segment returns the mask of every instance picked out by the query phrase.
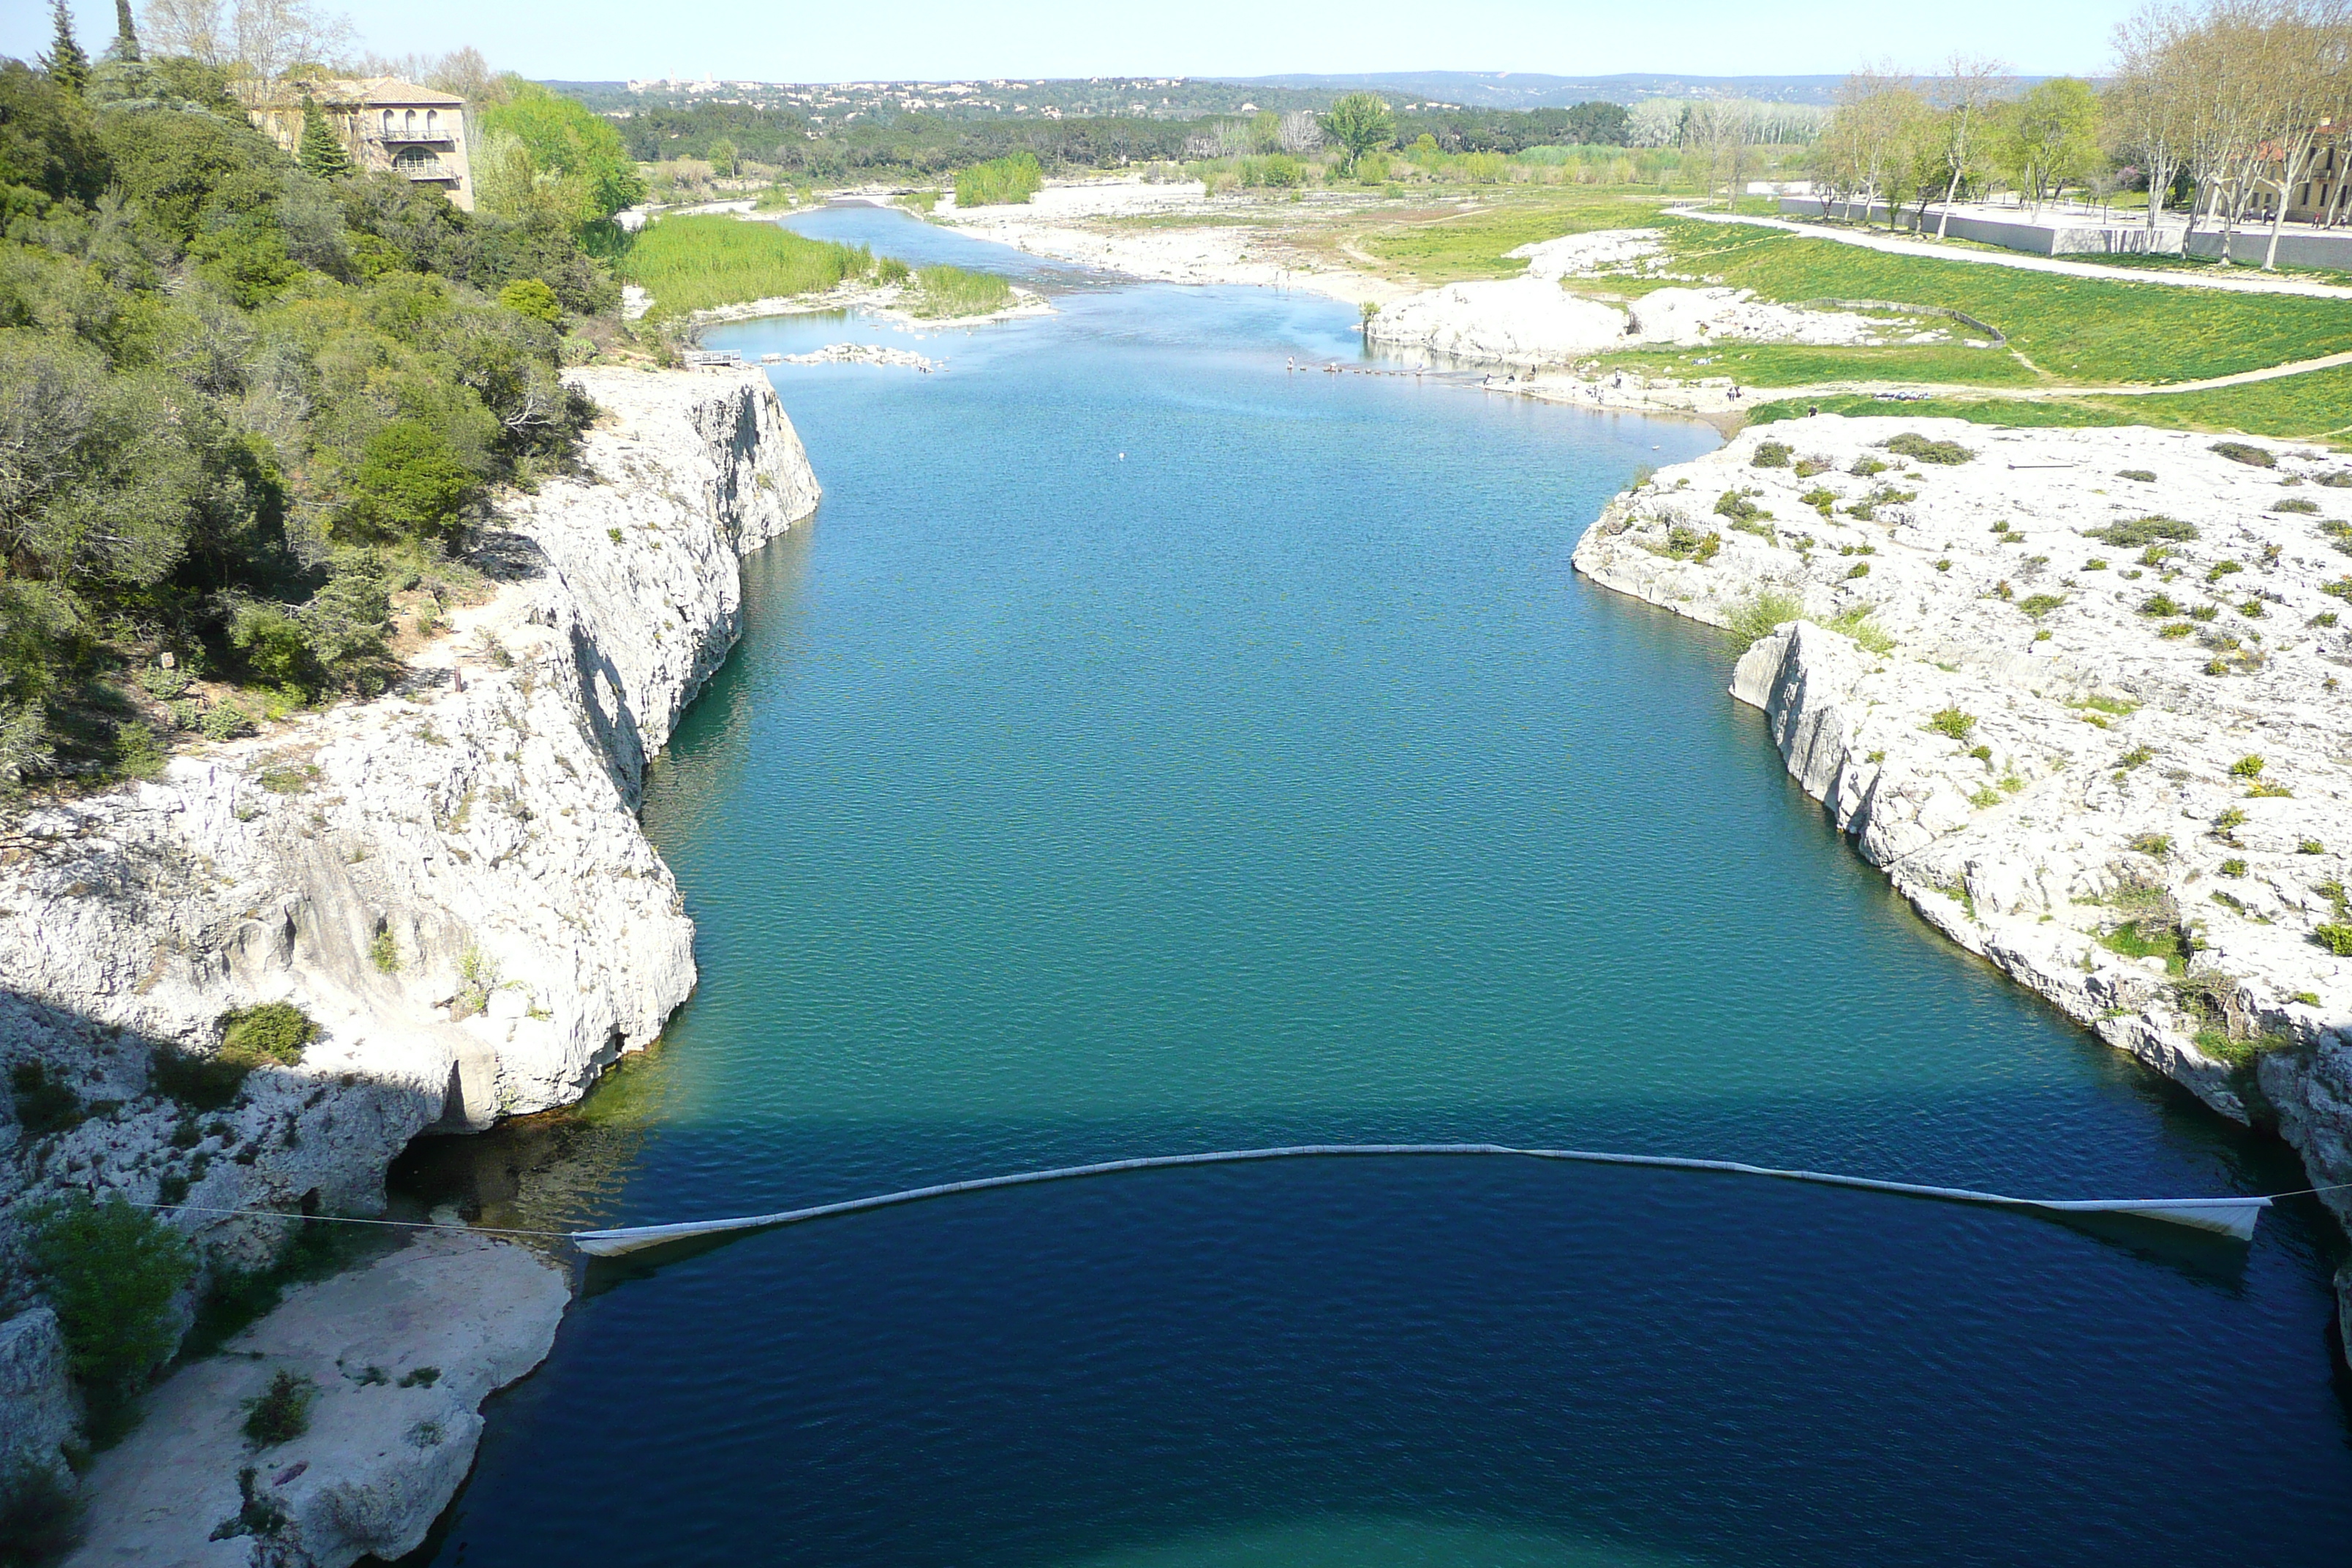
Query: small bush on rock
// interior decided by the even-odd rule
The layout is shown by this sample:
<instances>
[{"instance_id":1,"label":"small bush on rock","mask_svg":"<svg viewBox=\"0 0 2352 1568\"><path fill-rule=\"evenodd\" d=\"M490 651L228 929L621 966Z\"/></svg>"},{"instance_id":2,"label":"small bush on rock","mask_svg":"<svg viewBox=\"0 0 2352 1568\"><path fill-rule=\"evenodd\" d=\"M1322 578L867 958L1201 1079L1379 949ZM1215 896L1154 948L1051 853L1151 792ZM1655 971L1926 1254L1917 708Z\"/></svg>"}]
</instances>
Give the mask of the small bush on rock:
<instances>
[{"instance_id":1,"label":"small bush on rock","mask_svg":"<svg viewBox=\"0 0 2352 1568\"><path fill-rule=\"evenodd\" d=\"M1940 733L1957 742L1965 742L1977 723L1975 717L1956 707L1946 707L1932 716L1926 727L1929 731Z\"/></svg>"},{"instance_id":2,"label":"small bush on rock","mask_svg":"<svg viewBox=\"0 0 2352 1568\"><path fill-rule=\"evenodd\" d=\"M2176 542L2195 541L2199 536L2198 530L2190 523L2161 516L2151 516L2134 520L2119 521L2102 529L2092 531L2090 536L2116 548L2137 548L2162 541ZM2156 564L2159 558L2143 561L2145 564Z\"/></svg>"},{"instance_id":3,"label":"small bush on rock","mask_svg":"<svg viewBox=\"0 0 2352 1568\"><path fill-rule=\"evenodd\" d=\"M2274 468L2277 465L2275 456L2264 448L2242 442L2224 441L2214 445L2210 450L2234 462L2266 468Z\"/></svg>"},{"instance_id":4,"label":"small bush on rock","mask_svg":"<svg viewBox=\"0 0 2352 1568\"><path fill-rule=\"evenodd\" d=\"M2271 509L2273 512L2285 513L2314 514L2320 510L2316 503L2304 498L2288 498L2274 503Z\"/></svg>"},{"instance_id":5,"label":"small bush on rock","mask_svg":"<svg viewBox=\"0 0 2352 1568\"><path fill-rule=\"evenodd\" d=\"M1750 460L1750 466L1761 468L1788 468L1790 464L1792 449L1783 442L1767 440L1759 446Z\"/></svg>"},{"instance_id":6,"label":"small bush on rock","mask_svg":"<svg viewBox=\"0 0 2352 1568\"><path fill-rule=\"evenodd\" d=\"M2139 482L2149 483L2156 482L2158 477L2153 471L2143 469L2120 470L2117 477Z\"/></svg>"},{"instance_id":7,"label":"small bush on rock","mask_svg":"<svg viewBox=\"0 0 2352 1568\"><path fill-rule=\"evenodd\" d=\"M1879 444L1884 449L1925 463L1944 466L1954 466L1971 460L1975 453L1955 442L1931 440L1916 433L1906 432Z\"/></svg>"},{"instance_id":8,"label":"small bush on rock","mask_svg":"<svg viewBox=\"0 0 2352 1568\"><path fill-rule=\"evenodd\" d=\"M16 1121L26 1138L37 1138L70 1130L82 1122L86 1114L80 1097L68 1084L51 1077L45 1064L36 1059L17 1062L10 1070L10 1084Z\"/></svg>"},{"instance_id":9,"label":"small bush on rock","mask_svg":"<svg viewBox=\"0 0 2352 1568\"><path fill-rule=\"evenodd\" d=\"M2352 957L2352 924L2329 922L2317 925L2313 931L2314 939L2335 957Z\"/></svg>"},{"instance_id":10,"label":"small bush on rock","mask_svg":"<svg viewBox=\"0 0 2352 1568\"><path fill-rule=\"evenodd\" d=\"M2037 619L2065 603L2063 595L2039 594L2030 596L2020 602L2019 606L2023 613Z\"/></svg>"},{"instance_id":11,"label":"small bush on rock","mask_svg":"<svg viewBox=\"0 0 2352 1568\"><path fill-rule=\"evenodd\" d=\"M1802 603L1795 595L1775 590L1762 590L1732 610L1727 630L1743 651L1784 624L1802 617Z\"/></svg>"},{"instance_id":12,"label":"small bush on rock","mask_svg":"<svg viewBox=\"0 0 2352 1568\"><path fill-rule=\"evenodd\" d=\"M288 1067L299 1062L305 1048L319 1034L318 1025L294 1005L279 1001L225 1013L220 1020L223 1029L221 1057L255 1065L265 1063Z\"/></svg>"},{"instance_id":13,"label":"small bush on rock","mask_svg":"<svg viewBox=\"0 0 2352 1568\"><path fill-rule=\"evenodd\" d=\"M310 1379L283 1369L277 1372L264 1393L245 1403L247 1416L242 1429L248 1441L257 1448L272 1447L301 1436L309 1430L310 1407L317 1395L317 1388Z\"/></svg>"}]
</instances>

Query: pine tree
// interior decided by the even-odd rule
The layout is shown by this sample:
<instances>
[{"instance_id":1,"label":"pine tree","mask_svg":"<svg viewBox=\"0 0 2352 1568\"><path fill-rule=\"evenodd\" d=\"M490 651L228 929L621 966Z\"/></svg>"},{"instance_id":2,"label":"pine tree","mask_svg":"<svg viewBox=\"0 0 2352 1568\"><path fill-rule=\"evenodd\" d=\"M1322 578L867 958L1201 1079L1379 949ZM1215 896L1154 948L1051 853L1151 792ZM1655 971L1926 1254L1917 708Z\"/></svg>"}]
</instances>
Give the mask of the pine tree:
<instances>
[{"instance_id":1,"label":"pine tree","mask_svg":"<svg viewBox=\"0 0 2352 1568\"><path fill-rule=\"evenodd\" d=\"M138 64L142 58L130 0L116 0L118 35L109 53L111 58L125 63Z\"/></svg>"},{"instance_id":2,"label":"pine tree","mask_svg":"<svg viewBox=\"0 0 2352 1568\"><path fill-rule=\"evenodd\" d=\"M83 94L89 80L89 60L75 38L71 16L64 0L52 0L55 35L51 52L40 61L46 72L59 88L75 96Z\"/></svg>"},{"instance_id":3,"label":"pine tree","mask_svg":"<svg viewBox=\"0 0 2352 1568\"><path fill-rule=\"evenodd\" d=\"M329 115L320 110L308 92L302 100L303 119L297 156L298 163L304 171L321 179L349 178L356 170L341 139L331 126Z\"/></svg>"}]
</instances>

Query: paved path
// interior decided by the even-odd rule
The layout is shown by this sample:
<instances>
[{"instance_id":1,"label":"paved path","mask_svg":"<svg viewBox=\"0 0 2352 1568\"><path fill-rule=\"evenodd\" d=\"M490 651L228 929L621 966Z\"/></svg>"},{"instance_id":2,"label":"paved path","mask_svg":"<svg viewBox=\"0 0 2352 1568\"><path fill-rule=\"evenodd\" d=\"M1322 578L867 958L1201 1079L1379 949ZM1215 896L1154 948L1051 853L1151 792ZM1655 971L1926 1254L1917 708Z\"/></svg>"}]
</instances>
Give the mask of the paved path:
<instances>
[{"instance_id":1,"label":"paved path","mask_svg":"<svg viewBox=\"0 0 2352 1568\"><path fill-rule=\"evenodd\" d=\"M2274 276L2221 275L2132 269L2015 253L1950 248L1920 241L1855 233L1781 219L1672 208L1667 215L1716 224L1734 224L1779 229L1813 238L1892 254L2116 282L2141 283L2244 293L2276 294L2352 301L2352 286L2331 285Z\"/></svg>"}]
</instances>

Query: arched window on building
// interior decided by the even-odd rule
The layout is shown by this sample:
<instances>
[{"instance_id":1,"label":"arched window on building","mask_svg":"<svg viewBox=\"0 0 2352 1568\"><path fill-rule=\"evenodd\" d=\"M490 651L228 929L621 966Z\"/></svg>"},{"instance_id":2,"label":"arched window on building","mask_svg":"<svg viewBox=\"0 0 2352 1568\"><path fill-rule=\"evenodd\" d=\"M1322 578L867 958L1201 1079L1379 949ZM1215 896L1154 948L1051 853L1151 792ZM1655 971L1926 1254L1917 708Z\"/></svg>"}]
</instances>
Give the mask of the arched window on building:
<instances>
[{"instance_id":1,"label":"arched window on building","mask_svg":"<svg viewBox=\"0 0 2352 1568\"><path fill-rule=\"evenodd\" d=\"M404 130L406 134L413 135L416 129L416 112L413 109L405 111L404 116Z\"/></svg>"},{"instance_id":2,"label":"arched window on building","mask_svg":"<svg viewBox=\"0 0 2352 1568\"><path fill-rule=\"evenodd\" d=\"M428 139L437 138L439 134L437 111L428 109L425 113L425 133Z\"/></svg>"},{"instance_id":3,"label":"arched window on building","mask_svg":"<svg viewBox=\"0 0 2352 1568\"><path fill-rule=\"evenodd\" d=\"M395 128L395 116L394 110L387 109L382 111L382 129L384 135L394 134Z\"/></svg>"},{"instance_id":4,"label":"arched window on building","mask_svg":"<svg viewBox=\"0 0 2352 1568\"><path fill-rule=\"evenodd\" d=\"M437 156L426 149L413 146L402 149L394 158L394 167L396 173L409 179L435 178L442 176L444 169Z\"/></svg>"}]
</instances>

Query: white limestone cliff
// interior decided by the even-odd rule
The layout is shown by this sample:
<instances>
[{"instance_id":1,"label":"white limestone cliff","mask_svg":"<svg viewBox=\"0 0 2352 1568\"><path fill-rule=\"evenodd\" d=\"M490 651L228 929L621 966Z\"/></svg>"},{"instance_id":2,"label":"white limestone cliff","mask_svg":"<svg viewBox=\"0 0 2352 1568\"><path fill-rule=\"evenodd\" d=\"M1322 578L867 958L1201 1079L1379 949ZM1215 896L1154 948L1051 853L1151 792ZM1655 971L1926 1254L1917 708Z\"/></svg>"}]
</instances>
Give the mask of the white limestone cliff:
<instances>
[{"instance_id":1,"label":"white limestone cliff","mask_svg":"<svg viewBox=\"0 0 2352 1568\"><path fill-rule=\"evenodd\" d=\"M2352 463L2293 443L2241 441L2140 428L2003 431L1951 421L1822 417L1753 428L1715 454L1666 470L1613 502L1577 546L1575 565L1596 582L1700 620L1759 636L1738 663L1733 695L1764 710L1790 772L1931 923L2231 1118L2273 1127L2303 1155L2315 1184L2352 1182L2352 955L2345 883L2352 872L2352 695L2342 679L2352 662ZM1966 461L1926 462L1886 447L1904 437L1961 447ZM2352 1222L2352 1192L2325 1199ZM2352 1273L2338 1284L2352 1320Z\"/></svg>"},{"instance_id":2,"label":"white limestone cliff","mask_svg":"<svg viewBox=\"0 0 2352 1568\"><path fill-rule=\"evenodd\" d=\"M422 1131L459 1131L577 1100L618 1055L651 1042L695 984L690 930L677 886L635 819L646 764L740 630L740 559L814 511L819 490L800 443L766 379L754 373L574 372L604 413L583 441L583 468L508 505L476 557L499 586L415 658L397 692L175 757L157 780L0 818L0 1068L35 1065L77 1097L79 1125L31 1130L0 1119L0 1312L27 1305L20 1224L31 1199L78 1190L213 1210L378 1210L389 1162ZM202 1112L157 1091L158 1053L214 1051L225 1010L278 999L297 1004L323 1028L296 1066L254 1070L235 1104ZM209 1268L261 1265L296 1221L180 1212Z\"/></svg>"}]
</instances>

